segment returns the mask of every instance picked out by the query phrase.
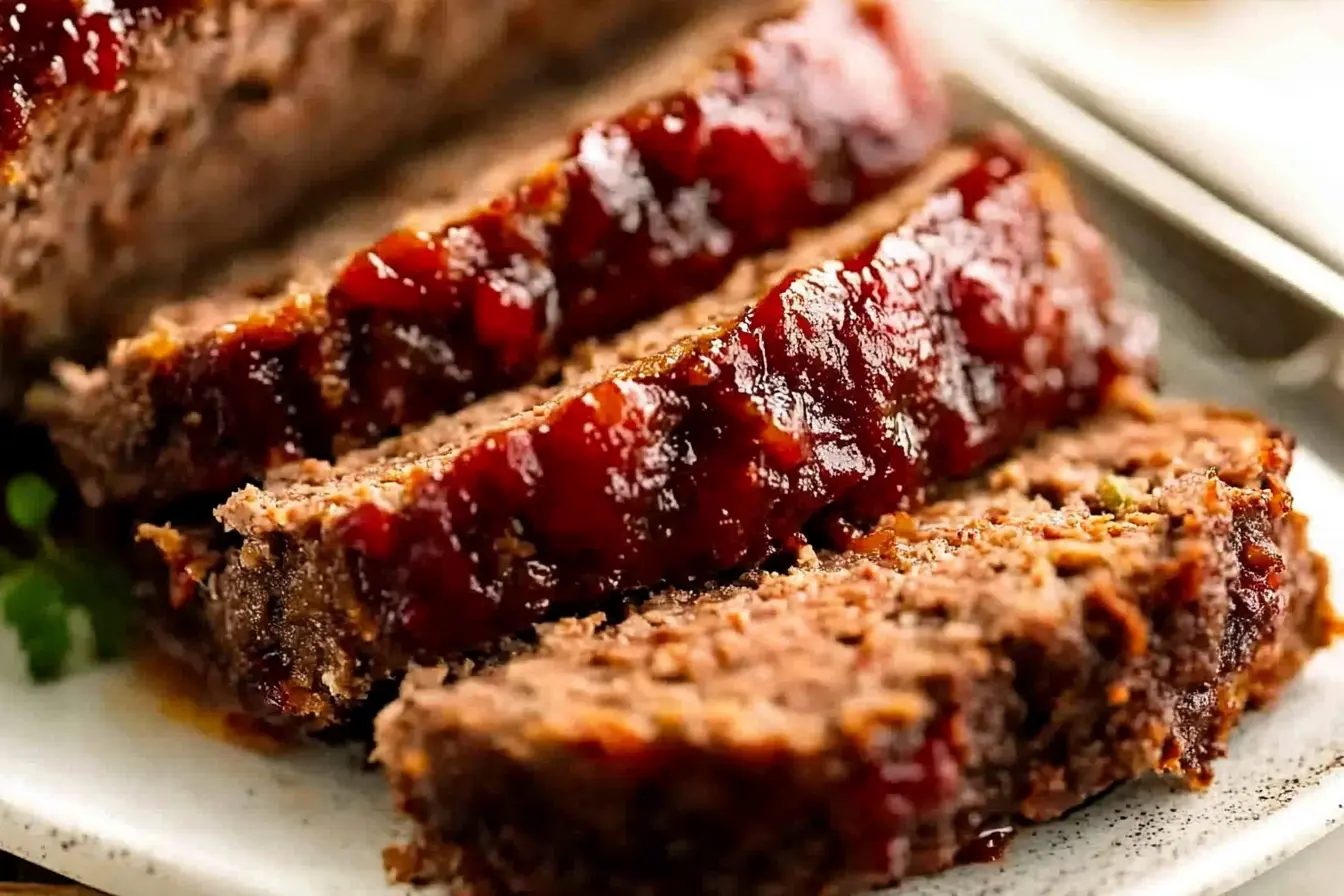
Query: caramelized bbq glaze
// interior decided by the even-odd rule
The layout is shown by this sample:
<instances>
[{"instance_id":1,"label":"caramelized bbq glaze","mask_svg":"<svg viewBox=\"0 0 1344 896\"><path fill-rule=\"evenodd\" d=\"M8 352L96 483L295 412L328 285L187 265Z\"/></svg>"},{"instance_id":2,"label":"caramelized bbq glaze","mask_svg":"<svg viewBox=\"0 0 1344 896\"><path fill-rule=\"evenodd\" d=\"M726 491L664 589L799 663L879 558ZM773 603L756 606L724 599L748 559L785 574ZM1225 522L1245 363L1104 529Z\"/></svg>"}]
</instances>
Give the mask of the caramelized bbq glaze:
<instances>
[{"instance_id":1,"label":"caramelized bbq glaze","mask_svg":"<svg viewBox=\"0 0 1344 896\"><path fill-rule=\"evenodd\" d=\"M198 0L106 0L95 4L79 0L3 0L0 4L0 157L24 146L33 117L45 105L57 101L63 92L78 88L107 92L117 90L134 55L137 36L143 29L176 16L198 5Z\"/></svg>"},{"instance_id":2,"label":"caramelized bbq glaze","mask_svg":"<svg viewBox=\"0 0 1344 896\"><path fill-rule=\"evenodd\" d=\"M579 340L610 334L717 286L741 259L784 245L795 231L837 220L858 203L886 189L925 157L945 136L944 99L916 62L889 1L813 0L791 17L763 22L692 88L658 97L574 133L566 153L501 196L432 232L397 231L355 254L326 294L292 296L204 333L184 337L153 332L121 350L125 369L111 373L127 382L146 382L154 420L150 431L129 440L119 469L102 471L113 498L172 498L186 492L221 490L287 460L329 456L538 376L559 353Z\"/></svg>"},{"instance_id":3,"label":"caramelized bbq glaze","mask_svg":"<svg viewBox=\"0 0 1344 896\"><path fill-rule=\"evenodd\" d=\"M212 602L266 611L275 601L334 607L383 653L419 659L451 656L521 630L549 614L583 612L613 592L711 576L757 563L801 540L804 526L839 534L847 528L827 521L862 521L922 502L930 485L969 474L1042 428L1072 419L1094 407L1116 378L1147 363L1125 344L1094 233L1061 200L1067 195L1044 167L1028 166L1018 145L990 141L981 146L969 167L892 230L849 256L786 276L733 321L561 393L548 404L437 453L352 468L317 486L240 491L220 515L248 509L244 541L211 579ZM285 666L307 646L279 644L271 625L244 648L273 709L286 714ZM202 578L179 561L175 580Z\"/></svg>"},{"instance_id":4,"label":"caramelized bbq glaze","mask_svg":"<svg viewBox=\"0 0 1344 896\"><path fill-rule=\"evenodd\" d=\"M600 594L745 567L800 539L803 526L820 514L859 521L922 502L929 484L970 474L1039 428L1069 419L1091 408L1119 370L1110 351L1109 292L1085 275L1091 267L1074 247L1054 247L1039 184L1023 172L1024 158L1008 147L989 143L976 163L899 228L843 261L792 274L719 335L668 351L669 363L624 371L560 402L542 421L507 429L463 449L440 468L411 480L397 506L369 500L338 525L364 603L379 610L383 629L402 633L421 649L440 656L523 629L555 604L589 603ZM1063 268L1051 267L1052 252L1067 260Z\"/></svg>"}]
</instances>

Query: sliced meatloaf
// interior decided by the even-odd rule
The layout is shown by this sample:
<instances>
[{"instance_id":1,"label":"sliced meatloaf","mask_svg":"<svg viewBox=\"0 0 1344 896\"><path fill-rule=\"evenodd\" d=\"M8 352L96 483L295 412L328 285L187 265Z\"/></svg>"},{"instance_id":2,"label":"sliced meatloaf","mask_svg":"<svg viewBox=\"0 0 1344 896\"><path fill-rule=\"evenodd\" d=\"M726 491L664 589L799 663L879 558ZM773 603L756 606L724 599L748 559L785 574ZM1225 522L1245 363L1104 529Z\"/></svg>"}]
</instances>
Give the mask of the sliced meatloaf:
<instances>
[{"instance_id":1,"label":"sliced meatloaf","mask_svg":"<svg viewBox=\"0 0 1344 896\"><path fill-rule=\"evenodd\" d=\"M1006 138L951 150L913 182L838 226L812 234L783 256L746 265L722 290L579 357L560 386L505 393L387 444L347 456L335 465L311 462L278 472L267 487L240 490L217 513L228 534L205 542L151 528L173 568L175 604L203 615L224 663L253 709L317 727L338 721L379 682L418 660L455 656L526 628L549 613L583 613L612 593L743 569L802 542L802 529L865 519L921 502L929 486L971 473L1034 433L1093 409L1120 374L1143 369L1150 345L1126 342L1133 330L1111 299L1102 244L1068 204L1068 191L1048 165L1031 160L1017 140Z\"/></svg>"},{"instance_id":2,"label":"sliced meatloaf","mask_svg":"<svg viewBox=\"0 0 1344 896\"><path fill-rule=\"evenodd\" d=\"M707 592L659 594L624 618L572 620L545 628L534 654L446 687L414 685L379 718L377 757L387 767L401 805L422 825L419 843L392 858L403 874L423 880L467 880L475 893L590 894L804 894L852 892L946 867L986 828L1053 818L1117 783L1156 770L1203 785L1244 709L1265 703L1331 635L1324 563L1307 548L1304 525L1284 487L1292 443L1254 418L1176 404L1139 417L1115 412L1074 432L1058 432L949 500L886 519L849 553L823 553L805 568Z\"/></svg>"},{"instance_id":3,"label":"sliced meatloaf","mask_svg":"<svg viewBox=\"0 0 1344 896\"><path fill-rule=\"evenodd\" d=\"M506 87L549 63L561 64L621 33L679 20L712 4L691 0L201 0L32 0L5 4L0 23L0 280L4 371L11 373L30 354L81 347L136 311L143 283L173 279L209 253L256 235L317 191L355 173L374 159L497 97Z\"/></svg>"},{"instance_id":4,"label":"sliced meatloaf","mask_svg":"<svg viewBox=\"0 0 1344 896\"><path fill-rule=\"evenodd\" d=\"M571 136L548 140L485 176L456 210L427 209L414 223L352 253L344 268L265 301L226 301L183 321L163 321L114 349L105 370L67 377L70 398L52 414L56 439L89 500L164 501L195 493L229 489L283 461L333 455L545 373L558 353L581 339L611 334L717 286L740 260L783 245L800 229L827 224L887 188L930 154L946 135L943 99L905 37L892 0L810 0L758 22L759 6L728 5L702 30L690 31L600 93L599 114Z\"/></svg>"},{"instance_id":5,"label":"sliced meatloaf","mask_svg":"<svg viewBox=\"0 0 1344 896\"><path fill-rule=\"evenodd\" d=\"M474 115L445 135L411 146L331 190L323 199L304 202L303 213L257 240L192 270L188 277L125 295L114 311L116 335L129 336L138 331L182 330L204 320L227 321L228 309L251 311L290 288L301 290L331 279L350 256L400 226L420 226L429 219L449 217L464 194L479 192L484 173L500 167L499 160L536 152L538 145L553 145L556 135L581 126L595 111L596 97L612 91L601 83L626 80L651 48L668 41L726 39L733 26L769 5L741 0L714 15L702 14L679 29L642 28L631 30L630 39L603 43L603 53L591 53L574 66L540 83L528 81L528 89L509 91L485 113ZM50 403L68 400L55 384L43 382L28 397L40 416L51 412ZM73 356L57 362L58 377L76 381L86 376ZM107 355L110 338L82 360Z\"/></svg>"}]
</instances>

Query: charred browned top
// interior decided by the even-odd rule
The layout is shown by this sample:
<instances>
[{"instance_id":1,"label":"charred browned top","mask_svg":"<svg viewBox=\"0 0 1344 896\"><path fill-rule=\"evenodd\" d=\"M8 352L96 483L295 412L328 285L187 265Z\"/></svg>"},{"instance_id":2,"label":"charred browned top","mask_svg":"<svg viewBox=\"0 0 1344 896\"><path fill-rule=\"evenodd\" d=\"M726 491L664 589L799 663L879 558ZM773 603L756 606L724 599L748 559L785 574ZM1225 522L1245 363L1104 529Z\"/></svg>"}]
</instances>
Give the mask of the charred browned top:
<instances>
[{"instance_id":1,"label":"charred browned top","mask_svg":"<svg viewBox=\"0 0 1344 896\"><path fill-rule=\"evenodd\" d=\"M226 489L283 461L331 455L544 374L557 353L583 339L610 334L717 286L741 259L784 245L796 231L832 222L904 175L944 139L946 124L942 96L910 47L891 1L810 0L788 14L761 22L711 61L693 82L590 123L572 136L562 153L466 213L420 229L399 230L352 254L336 281L192 326L161 326L116 347L105 370L71 380L71 402L56 419L56 438L90 500L166 500L188 493Z\"/></svg>"}]
</instances>

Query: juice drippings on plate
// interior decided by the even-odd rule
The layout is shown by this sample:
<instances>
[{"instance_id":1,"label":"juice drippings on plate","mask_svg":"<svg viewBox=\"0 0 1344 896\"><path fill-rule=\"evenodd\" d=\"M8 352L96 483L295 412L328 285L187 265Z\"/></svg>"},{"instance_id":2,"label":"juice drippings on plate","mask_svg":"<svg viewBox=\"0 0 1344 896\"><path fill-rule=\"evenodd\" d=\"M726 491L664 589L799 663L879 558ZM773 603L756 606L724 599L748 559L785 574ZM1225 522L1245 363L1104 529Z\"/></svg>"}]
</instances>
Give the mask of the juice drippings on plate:
<instances>
[{"instance_id":1,"label":"juice drippings on plate","mask_svg":"<svg viewBox=\"0 0 1344 896\"><path fill-rule=\"evenodd\" d=\"M966 844L958 851L957 860L958 864L990 864L999 862L1003 859L1012 840L1016 833L1015 828L1008 824L1001 824L986 828L973 840Z\"/></svg>"},{"instance_id":2,"label":"juice drippings on plate","mask_svg":"<svg viewBox=\"0 0 1344 896\"><path fill-rule=\"evenodd\" d=\"M133 656L132 667L138 684L157 698L158 708L163 715L208 736L260 753L273 754L283 752L294 746L294 741L234 707L221 701L200 671L158 649L144 647Z\"/></svg>"}]
</instances>

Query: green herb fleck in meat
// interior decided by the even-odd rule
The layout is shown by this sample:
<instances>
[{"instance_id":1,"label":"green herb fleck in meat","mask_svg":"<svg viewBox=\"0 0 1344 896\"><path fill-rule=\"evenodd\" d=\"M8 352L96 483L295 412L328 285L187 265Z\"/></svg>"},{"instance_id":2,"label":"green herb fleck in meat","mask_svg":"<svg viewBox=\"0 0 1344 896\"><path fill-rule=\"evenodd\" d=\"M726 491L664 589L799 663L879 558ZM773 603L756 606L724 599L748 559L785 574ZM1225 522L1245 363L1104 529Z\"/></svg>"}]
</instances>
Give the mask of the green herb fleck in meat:
<instances>
[{"instance_id":1,"label":"green herb fleck in meat","mask_svg":"<svg viewBox=\"0 0 1344 896\"><path fill-rule=\"evenodd\" d=\"M1104 508L1114 514L1122 514L1135 508L1137 502L1135 492L1130 483L1123 478L1112 475L1103 476L1098 485L1098 496Z\"/></svg>"}]
</instances>

